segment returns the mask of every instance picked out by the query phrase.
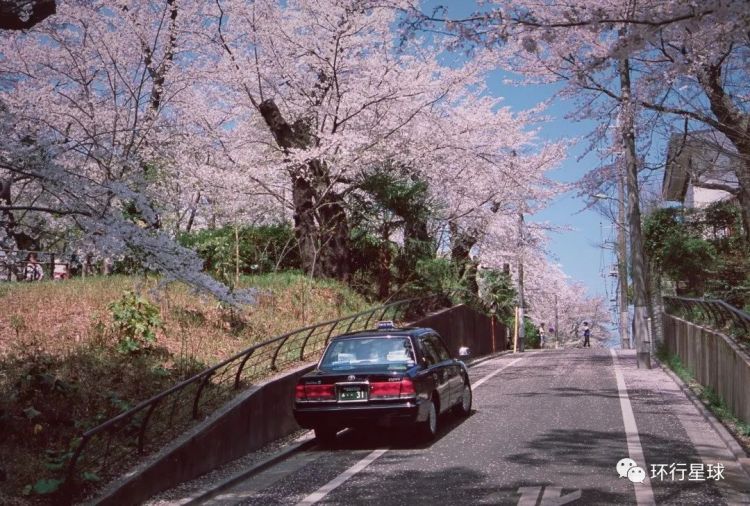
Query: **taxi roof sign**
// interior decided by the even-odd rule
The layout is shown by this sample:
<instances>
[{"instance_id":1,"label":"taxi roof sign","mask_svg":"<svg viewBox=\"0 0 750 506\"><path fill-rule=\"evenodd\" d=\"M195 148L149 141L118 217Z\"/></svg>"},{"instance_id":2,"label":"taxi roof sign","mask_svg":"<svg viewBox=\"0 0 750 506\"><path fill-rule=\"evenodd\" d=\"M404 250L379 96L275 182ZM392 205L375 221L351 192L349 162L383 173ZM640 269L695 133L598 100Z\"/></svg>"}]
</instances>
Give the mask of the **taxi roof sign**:
<instances>
[{"instance_id":1,"label":"taxi roof sign","mask_svg":"<svg viewBox=\"0 0 750 506\"><path fill-rule=\"evenodd\" d=\"M386 321L381 321L377 322L377 329L391 329L395 328L394 322L391 320L384 320Z\"/></svg>"}]
</instances>

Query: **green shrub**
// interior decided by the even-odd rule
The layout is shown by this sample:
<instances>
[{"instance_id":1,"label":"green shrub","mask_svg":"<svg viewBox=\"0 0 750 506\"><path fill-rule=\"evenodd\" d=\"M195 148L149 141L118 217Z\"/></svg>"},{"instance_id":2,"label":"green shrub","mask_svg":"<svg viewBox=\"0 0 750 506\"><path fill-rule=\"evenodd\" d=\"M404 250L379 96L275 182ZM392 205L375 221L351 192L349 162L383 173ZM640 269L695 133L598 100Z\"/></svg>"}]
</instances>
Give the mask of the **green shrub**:
<instances>
[{"instance_id":1,"label":"green shrub","mask_svg":"<svg viewBox=\"0 0 750 506\"><path fill-rule=\"evenodd\" d=\"M240 274L258 274L290 269L298 269L301 265L293 229L287 224L255 226L243 226L236 229L232 225L214 229L206 229L179 235L178 240L183 246L194 249L204 262L204 269L222 282L231 283L238 269Z\"/></svg>"},{"instance_id":2,"label":"green shrub","mask_svg":"<svg viewBox=\"0 0 750 506\"><path fill-rule=\"evenodd\" d=\"M118 340L117 350L126 354L140 352L150 347L156 340L155 330L162 325L158 307L154 305L144 298L131 291L125 291L119 300L111 303L108 307L112 314L113 322L113 330Z\"/></svg>"}]
</instances>

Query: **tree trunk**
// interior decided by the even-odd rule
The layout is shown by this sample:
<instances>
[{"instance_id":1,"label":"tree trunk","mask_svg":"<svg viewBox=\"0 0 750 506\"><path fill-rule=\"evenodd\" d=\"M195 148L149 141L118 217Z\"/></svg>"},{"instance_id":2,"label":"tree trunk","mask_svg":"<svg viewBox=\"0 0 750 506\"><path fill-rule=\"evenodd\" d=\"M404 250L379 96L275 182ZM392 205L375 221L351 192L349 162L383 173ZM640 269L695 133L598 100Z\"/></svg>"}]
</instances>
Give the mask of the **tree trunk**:
<instances>
[{"instance_id":1,"label":"tree trunk","mask_svg":"<svg viewBox=\"0 0 750 506\"><path fill-rule=\"evenodd\" d=\"M329 172L325 163L319 160L312 160L304 167L294 167L290 169L293 185L293 195L295 234L299 244L303 267L308 274L331 277L342 280L348 280L351 271L350 258L349 226L342 198L333 190ZM261 114L279 146L286 152L291 149L306 149L313 145L314 140L310 133L310 127L307 122L300 120L291 125L284 119L276 104L271 98L260 103L258 107Z\"/></svg>"},{"instance_id":2,"label":"tree trunk","mask_svg":"<svg viewBox=\"0 0 750 506\"><path fill-rule=\"evenodd\" d=\"M3 218L0 222L5 230L7 236L13 239L16 249L33 251L39 249L39 243L37 239L17 229L18 224L12 211L5 209L2 213ZM11 192L12 180L13 179L9 178L5 181L0 181L0 205L12 206L12 201Z\"/></svg>"},{"instance_id":3,"label":"tree trunk","mask_svg":"<svg viewBox=\"0 0 750 506\"><path fill-rule=\"evenodd\" d=\"M378 259L378 295L380 300L386 300L390 294L391 271L390 273L391 260L390 239L389 241L390 231L387 222L383 224L381 235L381 241Z\"/></svg>"},{"instance_id":4,"label":"tree trunk","mask_svg":"<svg viewBox=\"0 0 750 506\"><path fill-rule=\"evenodd\" d=\"M13 0L0 2L0 29L13 30L25 30L30 28L50 16L56 12L56 4L55 0L27 0L25 1Z\"/></svg>"},{"instance_id":5,"label":"tree trunk","mask_svg":"<svg viewBox=\"0 0 750 506\"><path fill-rule=\"evenodd\" d=\"M477 243L476 239L472 234L459 230L458 226L452 223L448 226L451 234L451 258L457 266L459 276L463 276L469 263L471 262L470 253L471 248Z\"/></svg>"},{"instance_id":6,"label":"tree trunk","mask_svg":"<svg viewBox=\"0 0 750 506\"><path fill-rule=\"evenodd\" d=\"M722 79L722 70L720 65L712 65L704 68L702 73L697 76L709 101L710 109L720 124L716 128L727 137L736 149L740 159L740 163L736 164L735 173L738 181L739 189L738 199L740 204L745 240L750 242L750 116L738 108L727 94Z\"/></svg>"},{"instance_id":7,"label":"tree trunk","mask_svg":"<svg viewBox=\"0 0 750 506\"><path fill-rule=\"evenodd\" d=\"M294 230L300 253L300 257L303 269L306 273L316 276L318 271L317 264L319 246L316 239L317 235L314 213L314 193L308 181L302 176L293 176L292 200L294 208Z\"/></svg>"},{"instance_id":8,"label":"tree trunk","mask_svg":"<svg viewBox=\"0 0 750 506\"><path fill-rule=\"evenodd\" d=\"M637 363L639 368L651 369L651 347L648 324L648 306L647 277L641 227L640 198L638 182L638 169L636 151L634 117L635 113L631 98L631 84L629 60L625 58L619 61L619 70L622 99L621 110L621 119L622 139L625 155L628 225L630 241L630 273L632 280L634 315L633 328L633 335L637 352Z\"/></svg>"},{"instance_id":9,"label":"tree trunk","mask_svg":"<svg viewBox=\"0 0 750 506\"><path fill-rule=\"evenodd\" d=\"M462 231L452 222L449 226L451 234L451 257L458 269L458 277L465 279L467 291L474 295L478 295L478 285L476 280L477 268L476 263L471 259L470 254L471 249L477 242L476 235L471 232Z\"/></svg>"},{"instance_id":10,"label":"tree trunk","mask_svg":"<svg viewBox=\"0 0 750 506\"><path fill-rule=\"evenodd\" d=\"M739 190L737 197L740 208L744 235L746 241L750 244L750 148L747 153L742 154L742 167L736 171L739 184Z\"/></svg>"},{"instance_id":11,"label":"tree trunk","mask_svg":"<svg viewBox=\"0 0 750 506\"><path fill-rule=\"evenodd\" d=\"M326 165L318 160L313 160L308 164L313 182L315 204L314 209L318 225L317 234L320 247L320 275L331 277L344 281L348 280L351 272L350 255L350 236L348 222L343 202L340 196L333 190Z\"/></svg>"}]
</instances>

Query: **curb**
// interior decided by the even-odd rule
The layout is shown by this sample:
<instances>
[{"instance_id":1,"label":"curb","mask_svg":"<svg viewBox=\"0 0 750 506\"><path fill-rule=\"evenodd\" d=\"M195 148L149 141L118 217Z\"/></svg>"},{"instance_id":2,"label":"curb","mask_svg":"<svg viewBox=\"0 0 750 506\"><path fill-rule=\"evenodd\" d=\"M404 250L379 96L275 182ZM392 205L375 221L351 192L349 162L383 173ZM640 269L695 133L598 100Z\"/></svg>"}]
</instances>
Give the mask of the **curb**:
<instances>
[{"instance_id":1,"label":"curb","mask_svg":"<svg viewBox=\"0 0 750 506\"><path fill-rule=\"evenodd\" d=\"M182 501L180 501L180 505L198 505L214 497L223 491L244 480L287 458L295 452L305 450L311 447L315 446L315 439L311 438L303 441L291 444L257 463L246 469L224 480L209 490L204 491L195 496L187 497ZM301 437L304 437L312 432L310 431Z\"/></svg>"},{"instance_id":2,"label":"curb","mask_svg":"<svg viewBox=\"0 0 750 506\"><path fill-rule=\"evenodd\" d=\"M490 360L512 353L512 350L504 350L506 351L499 352L492 354L473 360L469 363L465 363L468 368L470 368L483 363Z\"/></svg>"},{"instance_id":3,"label":"curb","mask_svg":"<svg viewBox=\"0 0 750 506\"><path fill-rule=\"evenodd\" d=\"M704 418L719 436L730 451L749 479L750 477L750 460L740 444L724 425L708 408L679 376L657 359L653 358L651 359L677 384L680 389L688 398Z\"/></svg>"}]
</instances>

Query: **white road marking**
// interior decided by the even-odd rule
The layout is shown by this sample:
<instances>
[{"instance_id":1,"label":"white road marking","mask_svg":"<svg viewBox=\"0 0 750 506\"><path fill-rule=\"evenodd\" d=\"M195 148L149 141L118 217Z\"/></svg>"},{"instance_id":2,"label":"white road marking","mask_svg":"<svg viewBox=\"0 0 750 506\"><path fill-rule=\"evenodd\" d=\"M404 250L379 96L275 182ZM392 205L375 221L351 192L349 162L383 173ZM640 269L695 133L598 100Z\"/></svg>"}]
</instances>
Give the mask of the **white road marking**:
<instances>
[{"instance_id":1,"label":"white road marking","mask_svg":"<svg viewBox=\"0 0 750 506\"><path fill-rule=\"evenodd\" d=\"M578 489L563 495L562 492L563 488L556 486L540 486L536 487L522 487L517 490L521 495L516 506L536 506L538 502L540 506L561 506L581 498L582 492ZM544 490L540 500L539 495Z\"/></svg>"},{"instance_id":2,"label":"white road marking","mask_svg":"<svg viewBox=\"0 0 750 506\"><path fill-rule=\"evenodd\" d=\"M629 457L635 461L640 466L647 469L637 427L622 372L619 367L617 355L615 349L610 349L613 361L615 375L626 436ZM635 492L637 505L655 505L655 500L649 477L647 472L646 479L641 483L633 483ZM618 456L613 456L612 473L616 477L615 467L616 461Z\"/></svg>"},{"instance_id":3,"label":"white road marking","mask_svg":"<svg viewBox=\"0 0 750 506\"><path fill-rule=\"evenodd\" d=\"M321 487L317 490L300 501L296 506L305 506L315 504L323 499L332 491L343 484L352 477L364 469L389 450L387 449L379 449L374 451L338 476ZM488 380L520 360L523 357L519 357L506 364L495 371L487 375L477 382L473 384L473 388L476 388Z\"/></svg>"},{"instance_id":4,"label":"white road marking","mask_svg":"<svg viewBox=\"0 0 750 506\"><path fill-rule=\"evenodd\" d=\"M547 486L541 499L540 506L561 506L581 498L582 493L579 489L564 495L562 493L562 487L552 486Z\"/></svg>"},{"instance_id":5,"label":"white road marking","mask_svg":"<svg viewBox=\"0 0 750 506\"><path fill-rule=\"evenodd\" d=\"M374 451L338 476L321 487L298 503L297 506L303 506L316 504L332 491L344 483L349 479L364 469L375 460L388 451L388 449L379 449Z\"/></svg>"},{"instance_id":6,"label":"white road marking","mask_svg":"<svg viewBox=\"0 0 750 506\"><path fill-rule=\"evenodd\" d=\"M522 356L513 360L501 367L495 371L487 375L472 385L473 388L477 388L487 381L507 368L511 366L522 359Z\"/></svg>"},{"instance_id":7,"label":"white road marking","mask_svg":"<svg viewBox=\"0 0 750 506\"><path fill-rule=\"evenodd\" d=\"M521 495L517 504L519 506L536 506L540 494L542 490L542 487L522 487L517 490Z\"/></svg>"}]
</instances>

